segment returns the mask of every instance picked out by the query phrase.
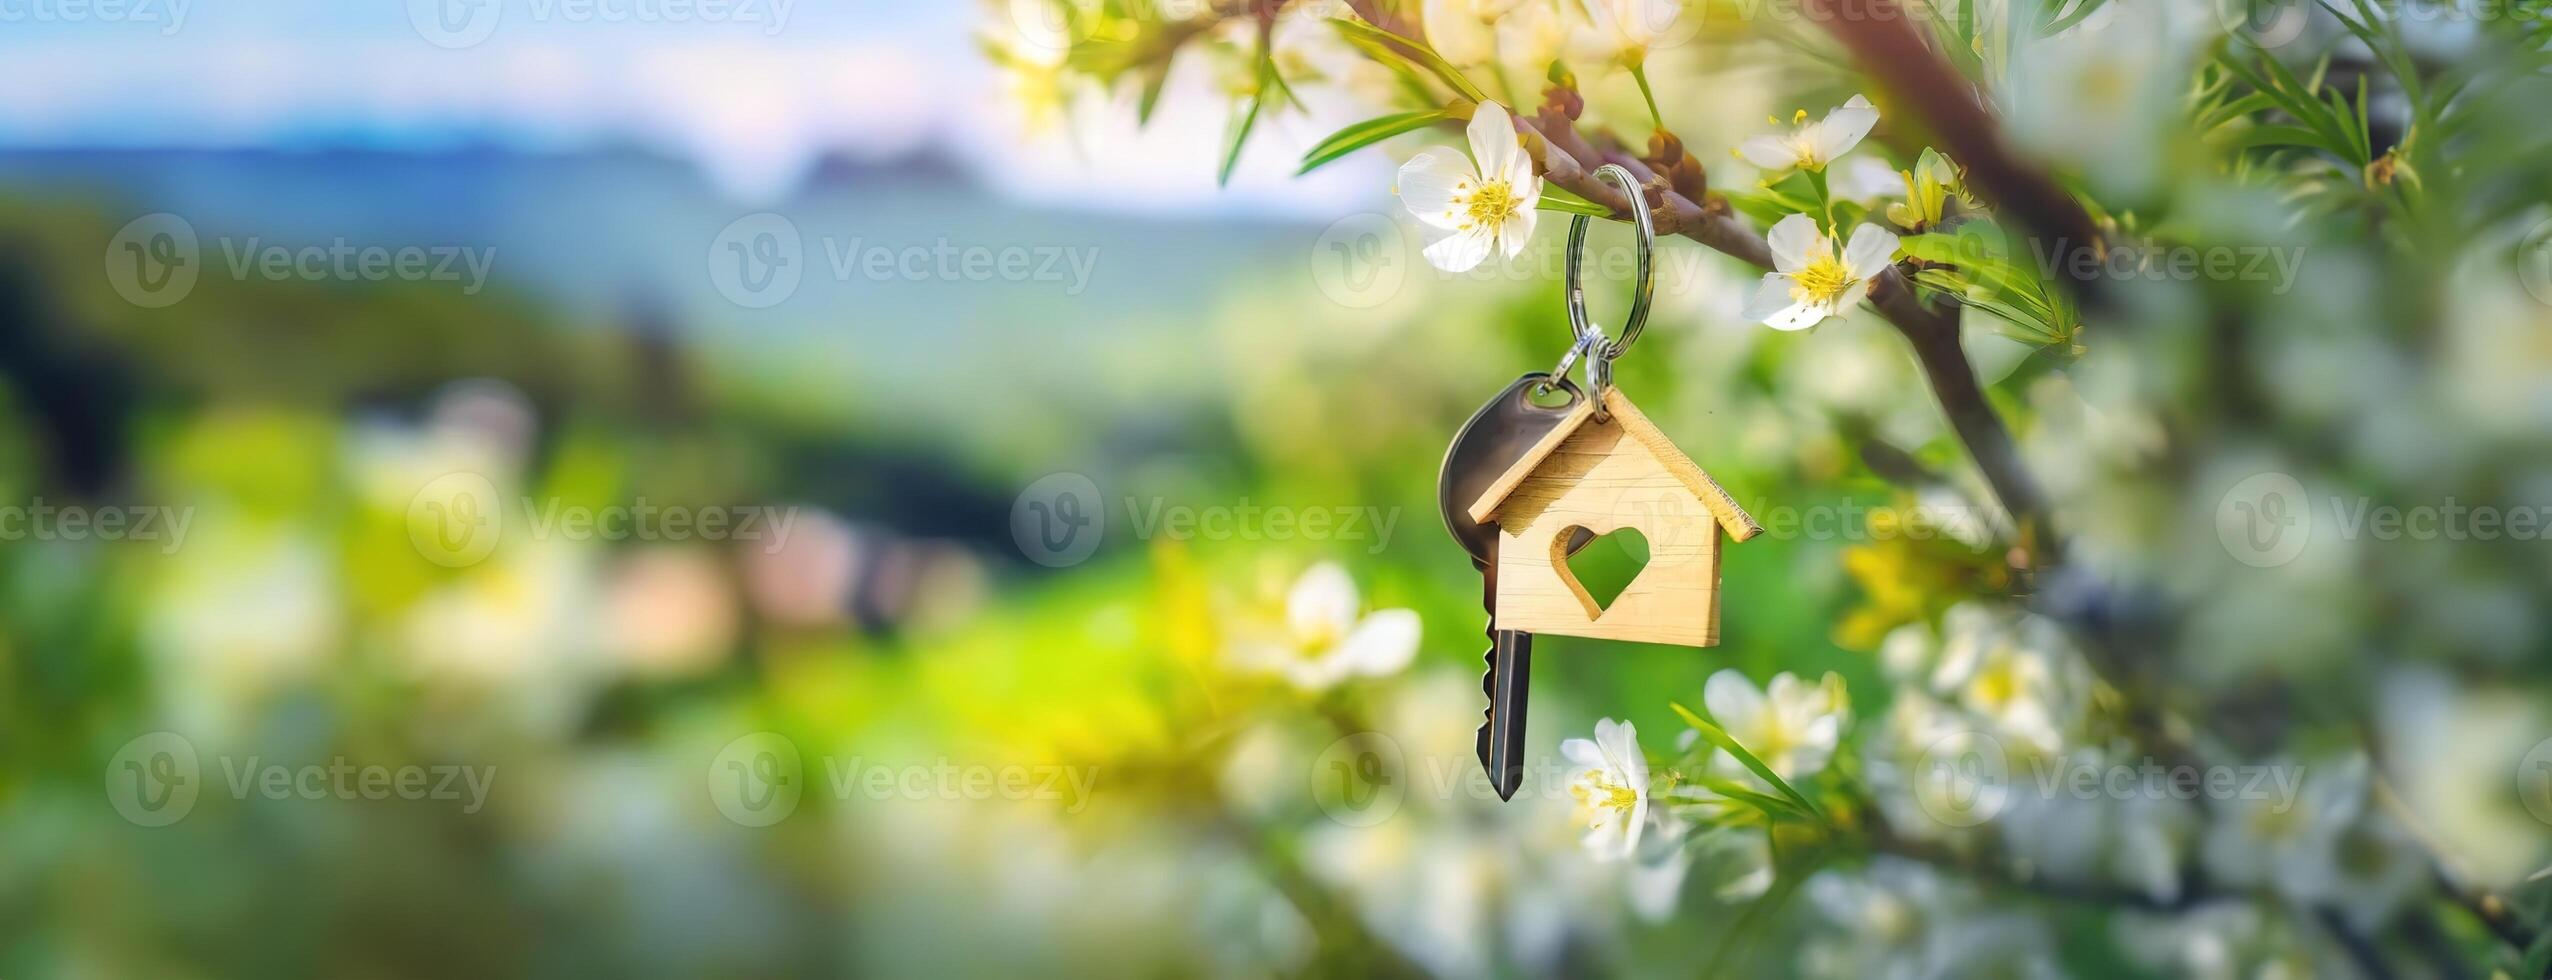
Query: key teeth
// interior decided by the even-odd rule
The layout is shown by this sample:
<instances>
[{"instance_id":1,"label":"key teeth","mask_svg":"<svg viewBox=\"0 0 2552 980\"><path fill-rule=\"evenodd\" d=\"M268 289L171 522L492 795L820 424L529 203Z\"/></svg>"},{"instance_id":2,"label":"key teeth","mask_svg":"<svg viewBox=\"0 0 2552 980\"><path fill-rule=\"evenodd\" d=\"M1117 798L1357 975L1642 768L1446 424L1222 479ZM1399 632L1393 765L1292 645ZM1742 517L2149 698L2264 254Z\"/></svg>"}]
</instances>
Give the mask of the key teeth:
<instances>
[{"instance_id":1,"label":"key teeth","mask_svg":"<svg viewBox=\"0 0 2552 980\"><path fill-rule=\"evenodd\" d=\"M1499 699L1498 682L1500 674L1498 660L1501 647L1493 627L1490 631L1492 642L1484 657L1485 669L1481 686L1489 706L1483 710L1484 721L1477 733L1477 754L1501 801L1509 801L1520 786L1522 759L1500 759L1494 748L1496 744ZM1511 727L1522 720L1513 716L1519 705L1510 704L1507 722ZM1513 744L1515 733L1508 732L1508 741Z\"/></svg>"}]
</instances>

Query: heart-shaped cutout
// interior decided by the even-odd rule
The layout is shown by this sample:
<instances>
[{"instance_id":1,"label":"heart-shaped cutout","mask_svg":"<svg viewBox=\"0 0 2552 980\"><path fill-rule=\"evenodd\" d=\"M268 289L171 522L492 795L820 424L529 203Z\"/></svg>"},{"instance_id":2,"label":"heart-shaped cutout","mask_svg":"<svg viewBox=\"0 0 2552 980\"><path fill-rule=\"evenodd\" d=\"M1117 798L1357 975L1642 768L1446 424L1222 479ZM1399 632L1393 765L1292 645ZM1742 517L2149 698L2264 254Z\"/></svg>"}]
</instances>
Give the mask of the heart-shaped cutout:
<instances>
[{"instance_id":1,"label":"heart-shaped cutout","mask_svg":"<svg viewBox=\"0 0 2552 980\"><path fill-rule=\"evenodd\" d=\"M1555 554L1553 558L1556 569L1585 605L1590 620L1601 617L1645 568L1650 556L1649 542L1637 528L1624 527L1597 536L1572 555ZM1555 538L1555 544L1563 543L1590 529L1570 527Z\"/></svg>"}]
</instances>

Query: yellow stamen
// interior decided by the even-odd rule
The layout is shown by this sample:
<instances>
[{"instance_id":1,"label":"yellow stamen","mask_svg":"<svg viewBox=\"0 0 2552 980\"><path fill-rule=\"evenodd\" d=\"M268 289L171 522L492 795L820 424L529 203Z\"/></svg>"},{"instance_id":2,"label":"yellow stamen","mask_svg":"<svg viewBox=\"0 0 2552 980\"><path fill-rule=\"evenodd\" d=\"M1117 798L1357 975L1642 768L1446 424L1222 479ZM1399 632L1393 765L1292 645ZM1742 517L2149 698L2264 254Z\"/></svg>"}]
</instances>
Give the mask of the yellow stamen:
<instances>
[{"instance_id":1,"label":"yellow stamen","mask_svg":"<svg viewBox=\"0 0 2552 980\"><path fill-rule=\"evenodd\" d=\"M1484 181L1465 204L1469 220L1464 229L1483 226L1493 228L1500 227L1517 212L1520 203L1510 185L1504 180Z\"/></svg>"},{"instance_id":2,"label":"yellow stamen","mask_svg":"<svg viewBox=\"0 0 2552 980\"><path fill-rule=\"evenodd\" d=\"M1802 125L1806 123L1808 119L1808 112L1803 108L1795 110L1792 122L1793 125Z\"/></svg>"},{"instance_id":3,"label":"yellow stamen","mask_svg":"<svg viewBox=\"0 0 2552 980\"><path fill-rule=\"evenodd\" d=\"M1816 256L1803 268L1792 275L1795 283L1792 293L1794 299L1821 304L1835 303L1850 285L1849 273L1839 259L1829 253Z\"/></svg>"},{"instance_id":4,"label":"yellow stamen","mask_svg":"<svg viewBox=\"0 0 2552 980\"><path fill-rule=\"evenodd\" d=\"M1634 807L1638 798L1637 793L1628 786L1609 782L1599 776L1590 775L1571 786L1571 792L1581 805L1594 809L1610 809L1628 811Z\"/></svg>"}]
</instances>

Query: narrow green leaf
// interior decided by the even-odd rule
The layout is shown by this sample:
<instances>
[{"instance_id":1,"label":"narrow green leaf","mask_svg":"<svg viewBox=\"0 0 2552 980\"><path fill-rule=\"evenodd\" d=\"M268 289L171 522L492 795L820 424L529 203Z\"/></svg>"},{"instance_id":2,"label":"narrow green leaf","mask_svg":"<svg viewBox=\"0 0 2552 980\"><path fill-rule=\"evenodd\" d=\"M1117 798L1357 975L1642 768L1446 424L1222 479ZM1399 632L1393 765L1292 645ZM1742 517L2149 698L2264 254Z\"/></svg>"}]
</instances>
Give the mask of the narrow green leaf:
<instances>
[{"instance_id":1,"label":"narrow green leaf","mask_svg":"<svg viewBox=\"0 0 2552 980\"><path fill-rule=\"evenodd\" d=\"M1138 126L1146 125L1153 113L1164 90L1167 74L1167 64L1165 63L1147 74L1140 94L1137 109Z\"/></svg>"},{"instance_id":2,"label":"narrow green leaf","mask_svg":"<svg viewBox=\"0 0 2552 980\"><path fill-rule=\"evenodd\" d=\"M1440 109L1412 111L1374 118L1347 126L1321 141L1306 153L1299 173L1306 173L1380 141L1451 119L1450 111Z\"/></svg>"},{"instance_id":3,"label":"narrow green leaf","mask_svg":"<svg viewBox=\"0 0 2552 980\"><path fill-rule=\"evenodd\" d=\"M1484 94L1464 77L1461 72L1425 45L1352 18L1335 18L1328 22L1359 47L1388 54L1394 59L1406 61L1434 75L1454 91L1475 103L1488 101Z\"/></svg>"},{"instance_id":4,"label":"narrow green leaf","mask_svg":"<svg viewBox=\"0 0 2552 980\"><path fill-rule=\"evenodd\" d=\"M1689 777L1694 784L1722 796L1745 803L1768 815L1784 815L1793 817L1813 819L1814 815L1783 798L1766 794L1729 779L1705 774Z\"/></svg>"},{"instance_id":5,"label":"narrow green leaf","mask_svg":"<svg viewBox=\"0 0 2552 980\"><path fill-rule=\"evenodd\" d=\"M1614 215L1610 209L1560 190L1546 183L1536 206L1540 210L1602 218L1610 218Z\"/></svg>"},{"instance_id":6,"label":"narrow green leaf","mask_svg":"<svg viewBox=\"0 0 2552 980\"><path fill-rule=\"evenodd\" d=\"M1218 173L1218 185L1227 185L1247 140L1274 85L1275 68L1272 58L1265 55L1266 48L1262 44L1257 87L1244 101Z\"/></svg>"},{"instance_id":7,"label":"narrow green leaf","mask_svg":"<svg viewBox=\"0 0 2552 980\"><path fill-rule=\"evenodd\" d=\"M1722 729L1678 703L1670 703L1670 707L1702 735L1703 739L1727 751L1743 765L1785 797L1818 819L1822 819L1822 811Z\"/></svg>"}]
</instances>

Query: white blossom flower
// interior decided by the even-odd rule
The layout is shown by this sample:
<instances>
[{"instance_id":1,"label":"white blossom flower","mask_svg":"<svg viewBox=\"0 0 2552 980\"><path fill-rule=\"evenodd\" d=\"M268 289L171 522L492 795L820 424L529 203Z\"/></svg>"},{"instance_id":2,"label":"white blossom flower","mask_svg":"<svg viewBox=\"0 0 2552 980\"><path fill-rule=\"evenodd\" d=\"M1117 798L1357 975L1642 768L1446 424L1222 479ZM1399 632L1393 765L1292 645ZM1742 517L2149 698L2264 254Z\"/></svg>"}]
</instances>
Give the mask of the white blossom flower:
<instances>
[{"instance_id":1,"label":"white blossom flower","mask_svg":"<svg viewBox=\"0 0 2552 980\"><path fill-rule=\"evenodd\" d=\"M1879 120L1879 113L1865 97L1857 95L1822 118L1810 123L1805 109L1796 111L1789 132L1754 136L1737 146L1737 154L1748 162L1768 171L1795 169L1820 172L1858 144Z\"/></svg>"},{"instance_id":2,"label":"white blossom flower","mask_svg":"<svg viewBox=\"0 0 2552 980\"><path fill-rule=\"evenodd\" d=\"M1784 331L1808 328L1861 302L1871 289L1872 279L1889 267L1898 242L1896 236L1874 225L1864 224L1856 228L1848 244L1839 250L1806 214L1793 214L1776 223L1767 236L1777 271L1766 275L1755 297L1741 315Z\"/></svg>"},{"instance_id":3,"label":"white blossom flower","mask_svg":"<svg viewBox=\"0 0 2552 980\"><path fill-rule=\"evenodd\" d=\"M1650 818L1650 792L1647 763L1637 743L1633 723L1606 718L1596 724L1595 739L1568 739L1562 743L1562 754L1576 769L1571 773L1568 790L1589 822L1584 845L1601 860L1617 860L1632 855Z\"/></svg>"},{"instance_id":4,"label":"white blossom flower","mask_svg":"<svg viewBox=\"0 0 2552 980\"><path fill-rule=\"evenodd\" d=\"M1520 253L1535 228L1541 183L1505 108L1491 101L1479 105L1466 131L1472 152L1469 161L1449 148L1429 148L1412 157L1399 171L1397 191L1410 212L1427 227L1435 240L1423 250L1430 263L1449 272L1469 271L1495 250L1510 258Z\"/></svg>"},{"instance_id":5,"label":"white blossom flower","mask_svg":"<svg viewBox=\"0 0 2552 980\"><path fill-rule=\"evenodd\" d=\"M1359 617L1360 601L1354 582L1346 570L1334 562L1323 562L1307 570L1289 590L1281 627L1247 632L1232 645L1232 658L1245 667L1279 674L1299 689L1321 691L1354 676L1381 676L1398 672L1413 660L1422 628L1417 613L1407 609L1384 609Z\"/></svg>"},{"instance_id":6,"label":"white blossom flower","mask_svg":"<svg viewBox=\"0 0 2552 980\"><path fill-rule=\"evenodd\" d=\"M1982 606L1964 604L1945 617L1941 659L1931 677L1931 688L1960 708L1989 723L1996 735L2013 738L2043 755L2059 752L2078 712L2079 693L2089 685L2069 645L2054 622L2029 615L2007 623Z\"/></svg>"},{"instance_id":7,"label":"white blossom flower","mask_svg":"<svg viewBox=\"0 0 2552 980\"><path fill-rule=\"evenodd\" d=\"M1643 63L1649 50L1667 38L1687 12L1681 0L1568 0L1573 13L1568 46L1573 57L1583 62L1635 66Z\"/></svg>"},{"instance_id":8,"label":"white blossom flower","mask_svg":"<svg viewBox=\"0 0 2552 980\"><path fill-rule=\"evenodd\" d=\"M1786 672L1773 677L1767 689L1760 690L1740 672L1732 669L1717 672L1705 683L1704 700L1715 720L1727 733L1785 781L1814 775L1823 770L1830 760L1848 712L1839 676L1829 673L1823 682L1813 686ZM1735 778L1754 778L1732 758L1723 757L1714 763Z\"/></svg>"},{"instance_id":9,"label":"white blossom flower","mask_svg":"<svg viewBox=\"0 0 2552 980\"><path fill-rule=\"evenodd\" d=\"M1557 55L1565 37L1557 0L1425 0L1420 10L1427 41L1447 62L1464 67L1500 64L1538 76Z\"/></svg>"},{"instance_id":10,"label":"white blossom flower","mask_svg":"<svg viewBox=\"0 0 2552 980\"><path fill-rule=\"evenodd\" d=\"M2241 794L2215 804L2215 819L2203 849L2207 865L2215 879L2237 887L2266 885L2296 903L2313 903L2335 896L2342 880L2337 851L2342 837L2355 821L2365 801L2369 784L2368 764L2362 756L2335 764L2300 767L2282 762L2277 768L2301 774L2301 788L2290 797Z\"/></svg>"}]
</instances>

